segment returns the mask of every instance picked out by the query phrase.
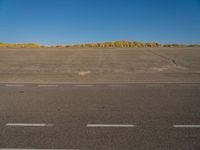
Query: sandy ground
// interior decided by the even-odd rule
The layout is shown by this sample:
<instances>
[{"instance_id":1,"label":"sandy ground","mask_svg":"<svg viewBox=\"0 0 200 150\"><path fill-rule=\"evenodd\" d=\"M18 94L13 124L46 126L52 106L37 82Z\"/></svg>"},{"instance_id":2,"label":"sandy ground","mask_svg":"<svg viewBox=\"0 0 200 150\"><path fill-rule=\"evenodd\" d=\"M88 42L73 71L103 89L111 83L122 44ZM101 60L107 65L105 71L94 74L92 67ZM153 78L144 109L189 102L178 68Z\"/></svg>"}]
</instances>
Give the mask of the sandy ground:
<instances>
[{"instance_id":1,"label":"sandy ground","mask_svg":"<svg viewBox=\"0 0 200 150\"><path fill-rule=\"evenodd\" d=\"M152 81L166 81L170 82L177 81L193 81L195 82L200 81L200 48L108 48L103 49L98 48L96 49L0 49L0 82L3 83L12 82L45 83L49 83L88 82L129 82Z\"/></svg>"}]
</instances>

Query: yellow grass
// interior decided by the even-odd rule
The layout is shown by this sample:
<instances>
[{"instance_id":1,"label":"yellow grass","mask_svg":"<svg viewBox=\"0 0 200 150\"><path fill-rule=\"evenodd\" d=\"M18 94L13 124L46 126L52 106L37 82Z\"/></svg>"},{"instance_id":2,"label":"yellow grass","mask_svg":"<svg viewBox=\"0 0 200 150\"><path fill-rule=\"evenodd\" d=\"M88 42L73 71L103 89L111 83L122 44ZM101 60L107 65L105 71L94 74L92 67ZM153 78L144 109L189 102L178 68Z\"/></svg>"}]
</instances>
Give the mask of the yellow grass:
<instances>
[{"instance_id":1,"label":"yellow grass","mask_svg":"<svg viewBox=\"0 0 200 150\"><path fill-rule=\"evenodd\" d=\"M125 48L150 47L187 47L185 46L192 47L200 47L200 45L198 44L189 45L177 44L167 44L163 45L157 42L151 42L147 43L143 42L130 41L127 41L123 40L125 41L115 41L111 42L93 43L76 44L74 45L65 45L47 46L41 45L33 43L18 43L14 44L6 43L0 43L0 48L117 48L117 47L121 48Z\"/></svg>"}]
</instances>

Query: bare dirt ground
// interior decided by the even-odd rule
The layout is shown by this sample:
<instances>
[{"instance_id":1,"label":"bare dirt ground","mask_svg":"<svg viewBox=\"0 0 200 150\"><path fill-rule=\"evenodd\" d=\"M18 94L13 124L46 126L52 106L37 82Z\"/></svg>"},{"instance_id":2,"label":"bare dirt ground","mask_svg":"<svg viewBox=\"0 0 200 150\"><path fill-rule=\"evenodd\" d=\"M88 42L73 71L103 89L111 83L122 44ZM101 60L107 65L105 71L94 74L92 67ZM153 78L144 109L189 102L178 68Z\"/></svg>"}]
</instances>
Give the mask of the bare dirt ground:
<instances>
[{"instance_id":1,"label":"bare dirt ground","mask_svg":"<svg viewBox=\"0 0 200 150\"><path fill-rule=\"evenodd\" d=\"M200 81L200 48L107 48L85 49L80 49L0 49L0 82L3 83L13 82L20 83L54 83L93 82L120 82L161 81L165 82L181 81L195 82Z\"/></svg>"}]
</instances>

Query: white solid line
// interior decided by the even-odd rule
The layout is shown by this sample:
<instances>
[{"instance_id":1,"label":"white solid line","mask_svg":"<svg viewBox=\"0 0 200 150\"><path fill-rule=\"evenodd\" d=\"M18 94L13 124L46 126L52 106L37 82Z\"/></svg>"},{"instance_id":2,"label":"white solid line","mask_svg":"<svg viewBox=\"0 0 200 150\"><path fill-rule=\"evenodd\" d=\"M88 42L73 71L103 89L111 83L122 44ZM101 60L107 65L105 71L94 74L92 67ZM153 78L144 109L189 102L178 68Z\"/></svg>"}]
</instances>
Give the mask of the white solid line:
<instances>
[{"instance_id":1,"label":"white solid line","mask_svg":"<svg viewBox=\"0 0 200 150\"><path fill-rule=\"evenodd\" d=\"M95 85L73 85L76 87L93 87Z\"/></svg>"},{"instance_id":2,"label":"white solid line","mask_svg":"<svg viewBox=\"0 0 200 150\"><path fill-rule=\"evenodd\" d=\"M82 149L35 149L21 148L0 148L0 150L84 150Z\"/></svg>"},{"instance_id":3,"label":"white solid line","mask_svg":"<svg viewBox=\"0 0 200 150\"><path fill-rule=\"evenodd\" d=\"M87 127L109 127L122 128L130 128L135 127L135 125L129 124L87 124Z\"/></svg>"},{"instance_id":4,"label":"white solid line","mask_svg":"<svg viewBox=\"0 0 200 150\"><path fill-rule=\"evenodd\" d=\"M38 87L58 87L58 85L38 85Z\"/></svg>"},{"instance_id":5,"label":"white solid line","mask_svg":"<svg viewBox=\"0 0 200 150\"><path fill-rule=\"evenodd\" d=\"M173 125L173 127L178 128L200 128L200 125Z\"/></svg>"},{"instance_id":6,"label":"white solid line","mask_svg":"<svg viewBox=\"0 0 200 150\"><path fill-rule=\"evenodd\" d=\"M24 85L14 84L7 84L4 86L11 87L24 87Z\"/></svg>"},{"instance_id":7,"label":"white solid line","mask_svg":"<svg viewBox=\"0 0 200 150\"><path fill-rule=\"evenodd\" d=\"M51 127L54 125L52 124L48 124L34 123L7 123L6 126L11 127L15 127L13 126L20 127Z\"/></svg>"}]
</instances>

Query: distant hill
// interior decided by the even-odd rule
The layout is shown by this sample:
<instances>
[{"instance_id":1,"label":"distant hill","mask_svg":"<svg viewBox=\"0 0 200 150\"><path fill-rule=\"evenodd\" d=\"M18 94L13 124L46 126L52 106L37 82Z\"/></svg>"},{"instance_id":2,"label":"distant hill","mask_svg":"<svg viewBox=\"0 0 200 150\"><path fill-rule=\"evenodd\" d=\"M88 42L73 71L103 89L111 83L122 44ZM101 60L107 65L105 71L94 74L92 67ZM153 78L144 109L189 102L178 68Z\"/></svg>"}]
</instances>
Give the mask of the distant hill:
<instances>
[{"instance_id":1,"label":"distant hill","mask_svg":"<svg viewBox=\"0 0 200 150\"><path fill-rule=\"evenodd\" d=\"M33 43L18 43L14 44L6 43L0 43L0 48L133 48L142 47L140 48L147 47L200 47L200 44L187 45L179 44L167 44L163 45L157 42L146 42L148 43L143 42L131 41L127 41L123 40L125 41L115 41L111 42L93 43L76 44L74 45L64 45L46 46Z\"/></svg>"}]
</instances>

